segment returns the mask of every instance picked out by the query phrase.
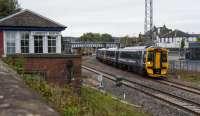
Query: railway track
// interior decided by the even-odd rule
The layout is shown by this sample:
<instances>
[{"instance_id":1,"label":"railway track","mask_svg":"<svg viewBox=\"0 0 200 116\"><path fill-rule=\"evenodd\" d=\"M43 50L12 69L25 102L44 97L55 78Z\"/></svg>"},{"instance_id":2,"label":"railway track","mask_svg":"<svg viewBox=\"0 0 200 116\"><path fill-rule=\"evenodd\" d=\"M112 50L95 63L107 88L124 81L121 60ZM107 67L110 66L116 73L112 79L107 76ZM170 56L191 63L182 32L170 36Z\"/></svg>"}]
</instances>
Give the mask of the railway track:
<instances>
[{"instance_id":1,"label":"railway track","mask_svg":"<svg viewBox=\"0 0 200 116\"><path fill-rule=\"evenodd\" d=\"M193 93L199 95L200 95L200 89L198 88L193 87L178 83L166 80L162 81L156 81L158 82L165 85L171 86L176 88L181 89L185 91L189 91L187 92Z\"/></svg>"},{"instance_id":2,"label":"railway track","mask_svg":"<svg viewBox=\"0 0 200 116\"><path fill-rule=\"evenodd\" d=\"M200 115L200 103L195 102L190 100L183 97L177 96L167 92L159 90L149 86L136 82L125 79L123 79L122 82L122 84L130 88L134 89L143 93L147 95L158 99L172 105L189 112L194 114L196 115ZM90 67L82 66L82 68L89 71L103 76L103 77L113 81L117 81L116 80L118 77L115 75L109 74L105 72L96 70L96 69ZM185 90L195 92L197 94L198 92L194 88L189 90L188 88L184 88L178 85L173 84L169 82L165 81L164 83L169 85L178 87Z\"/></svg>"}]
</instances>

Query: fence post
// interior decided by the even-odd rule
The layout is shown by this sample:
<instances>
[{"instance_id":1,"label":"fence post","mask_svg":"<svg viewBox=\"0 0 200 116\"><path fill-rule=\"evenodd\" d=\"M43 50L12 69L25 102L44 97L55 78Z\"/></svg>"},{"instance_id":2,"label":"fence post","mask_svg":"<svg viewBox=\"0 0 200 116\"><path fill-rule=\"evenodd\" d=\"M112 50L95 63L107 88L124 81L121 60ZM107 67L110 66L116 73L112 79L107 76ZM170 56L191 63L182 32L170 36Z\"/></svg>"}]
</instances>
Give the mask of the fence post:
<instances>
[{"instance_id":1,"label":"fence post","mask_svg":"<svg viewBox=\"0 0 200 116\"><path fill-rule=\"evenodd\" d=\"M199 72L198 68L198 64L200 63L195 63L195 71L198 72Z\"/></svg>"},{"instance_id":2,"label":"fence post","mask_svg":"<svg viewBox=\"0 0 200 116\"><path fill-rule=\"evenodd\" d=\"M172 61L172 65L171 72L174 73L175 67L175 61Z\"/></svg>"}]
</instances>

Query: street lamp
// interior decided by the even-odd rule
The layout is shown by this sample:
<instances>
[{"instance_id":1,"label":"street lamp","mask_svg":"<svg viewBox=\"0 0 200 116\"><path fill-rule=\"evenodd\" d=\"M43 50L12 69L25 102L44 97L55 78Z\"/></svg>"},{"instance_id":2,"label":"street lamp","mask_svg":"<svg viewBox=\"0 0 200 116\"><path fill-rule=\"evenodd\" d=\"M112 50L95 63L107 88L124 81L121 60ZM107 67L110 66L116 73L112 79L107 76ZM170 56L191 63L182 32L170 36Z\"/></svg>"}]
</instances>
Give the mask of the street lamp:
<instances>
[{"instance_id":1,"label":"street lamp","mask_svg":"<svg viewBox=\"0 0 200 116\"><path fill-rule=\"evenodd\" d=\"M180 50L181 46L181 42L180 41L176 41L178 42L179 52L179 61L181 57L181 48Z\"/></svg>"}]
</instances>

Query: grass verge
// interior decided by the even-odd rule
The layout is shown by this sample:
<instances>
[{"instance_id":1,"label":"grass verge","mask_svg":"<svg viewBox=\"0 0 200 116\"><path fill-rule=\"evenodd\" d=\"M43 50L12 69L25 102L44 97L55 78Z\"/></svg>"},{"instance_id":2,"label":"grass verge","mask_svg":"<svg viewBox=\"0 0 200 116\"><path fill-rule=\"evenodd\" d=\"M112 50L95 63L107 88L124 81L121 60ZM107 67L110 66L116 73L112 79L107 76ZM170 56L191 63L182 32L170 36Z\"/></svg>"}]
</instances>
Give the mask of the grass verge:
<instances>
[{"instance_id":1,"label":"grass verge","mask_svg":"<svg viewBox=\"0 0 200 116\"><path fill-rule=\"evenodd\" d=\"M172 74L169 74L168 78L172 80L173 79L175 78L178 79L189 82L191 82L191 83L199 85L200 83L200 73L189 72L181 71L176 71Z\"/></svg>"},{"instance_id":2,"label":"grass verge","mask_svg":"<svg viewBox=\"0 0 200 116\"><path fill-rule=\"evenodd\" d=\"M116 100L112 99L112 97L108 95L105 95L96 90L92 89L88 87L82 87L81 90L81 94L77 95L73 88L68 86L62 88L55 85L50 85L43 81L38 80L35 76L31 75L25 75L23 78L28 86L41 95L45 101L46 101L64 116L146 116L147 114L143 112L138 109L134 108L133 107L122 103Z\"/></svg>"}]
</instances>

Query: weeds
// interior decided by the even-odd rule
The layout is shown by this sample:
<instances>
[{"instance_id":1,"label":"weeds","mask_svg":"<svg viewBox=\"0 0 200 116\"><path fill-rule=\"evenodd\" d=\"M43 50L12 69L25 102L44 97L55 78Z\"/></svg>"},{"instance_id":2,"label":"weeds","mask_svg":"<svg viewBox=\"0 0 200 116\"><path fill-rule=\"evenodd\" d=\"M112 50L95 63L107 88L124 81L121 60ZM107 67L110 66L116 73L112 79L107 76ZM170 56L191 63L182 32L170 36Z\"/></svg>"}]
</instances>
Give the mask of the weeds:
<instances>
[{"instance_id":1,"label":"weeds","mask_svg":"<svg viewBox=\"0 0 200 116\"><path fill-rule=\"evenodd\" d=\"M193 72L189 72L177 70L175 71L174 72L174 73L169 75L169 79L173 79L174 77L179 79L182 80L196 84L200 84L200 73Z\"/></svg>"}]
</instances>

